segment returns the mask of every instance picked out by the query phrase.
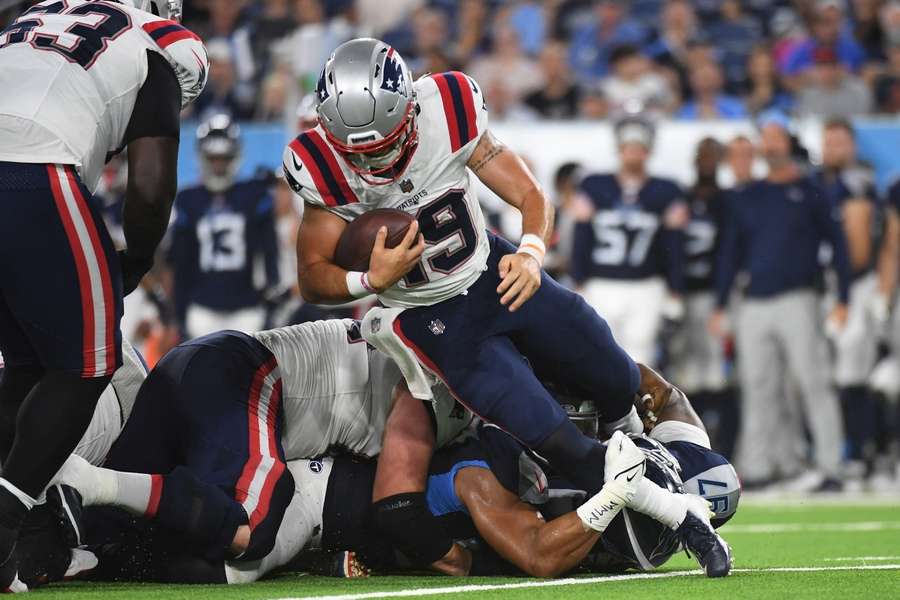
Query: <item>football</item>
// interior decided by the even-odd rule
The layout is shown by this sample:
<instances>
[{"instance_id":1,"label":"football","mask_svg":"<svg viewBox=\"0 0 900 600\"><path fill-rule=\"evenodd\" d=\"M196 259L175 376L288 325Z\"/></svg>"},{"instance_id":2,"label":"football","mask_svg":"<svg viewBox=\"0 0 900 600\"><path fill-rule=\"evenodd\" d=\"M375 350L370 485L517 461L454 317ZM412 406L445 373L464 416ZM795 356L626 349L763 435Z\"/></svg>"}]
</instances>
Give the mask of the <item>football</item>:
<instances>
[{"instance_id":1,"label":"football","mask_svg":"<svg viewBox=\"0 0 900 600\"><path fill-rule=\"evenodd\" d=\"M353 221L346 227L339 240L334 253L334 262L342 268L352 271L368 271L370 258L378 230L383 226L387 227L387 237L385 243L386 248L394 248L402 241L410 225L414 220L413 216L405 212L394 209L375 209L364 214Z\"/></svg>"}]
</instances>

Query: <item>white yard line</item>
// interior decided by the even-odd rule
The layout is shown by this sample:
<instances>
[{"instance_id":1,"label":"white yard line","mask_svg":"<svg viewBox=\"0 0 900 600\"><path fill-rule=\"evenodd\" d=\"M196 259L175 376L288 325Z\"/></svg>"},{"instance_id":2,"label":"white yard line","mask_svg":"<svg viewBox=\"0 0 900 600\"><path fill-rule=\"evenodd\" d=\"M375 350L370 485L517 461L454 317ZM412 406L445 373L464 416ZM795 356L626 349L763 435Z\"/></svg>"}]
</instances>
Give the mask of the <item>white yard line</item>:
<instances>
[{"instance_id":1,"label":"white yard line","mask_svg":"<svg viewBox=\"0 0 900 600\"><path fill-rule=\"evenodd\" d=\"M624 581L669 578L691 576L701 576L702 572L698 570L654 573L641 573L583 578L571 578L552 580L527 581L518 583L500 584L469 585L376 592L340 595L284 598L278 600L366 600L378 598L389 598L439 595L530 588L537 588L595 584ZM875 570L900 570L900 564L815 567L783 567L752 569L733 569L732 573L792 573Z\"/></svg>"},{"instance_id":2,"label":"white yard line","mask_svg":"<svg viewBox=\"0 0 900 600\"><path fill-rule=\"evenodd\" d=\"M823 523L819 524L809 523L785 523L733 525L727 525L722 528L723 535L736 534L760 534L806 532L865 532L891 530L900 530L900 521L861 521L859 522L835 523Z\"/></svg>"},{"instance_id":3,"label":"white yard line","mask_svg":"<svg viewBox=\"0 0 900 600\"><path fill-rule=\"evenodd\" d=\"M869 561L877 561L900 560L900 556L859 556L855 557L839 557L827 558L821 559L827 562L846 562Z\"/></svg>"}]
</instances>

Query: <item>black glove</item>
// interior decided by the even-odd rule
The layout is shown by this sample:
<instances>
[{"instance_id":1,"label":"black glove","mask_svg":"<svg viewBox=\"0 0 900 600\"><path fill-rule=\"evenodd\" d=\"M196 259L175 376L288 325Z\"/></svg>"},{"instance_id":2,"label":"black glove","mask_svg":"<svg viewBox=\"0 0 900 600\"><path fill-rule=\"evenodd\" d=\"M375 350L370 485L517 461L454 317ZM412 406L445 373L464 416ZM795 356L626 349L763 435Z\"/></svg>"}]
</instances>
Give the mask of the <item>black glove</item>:
<instances>
[{"instance_id":1,"label":"black glove","mask_svg":"<svg viewBox=\"0 0 900 600\"><path fill-rule=\"evenodd\" d=\"M127 296L137 288L145 274L150 271L153 265L153 258L139 258L131 256L125 251L118 251L122 276L123 286L123 296Z\"/></svg>"}]
</instances>

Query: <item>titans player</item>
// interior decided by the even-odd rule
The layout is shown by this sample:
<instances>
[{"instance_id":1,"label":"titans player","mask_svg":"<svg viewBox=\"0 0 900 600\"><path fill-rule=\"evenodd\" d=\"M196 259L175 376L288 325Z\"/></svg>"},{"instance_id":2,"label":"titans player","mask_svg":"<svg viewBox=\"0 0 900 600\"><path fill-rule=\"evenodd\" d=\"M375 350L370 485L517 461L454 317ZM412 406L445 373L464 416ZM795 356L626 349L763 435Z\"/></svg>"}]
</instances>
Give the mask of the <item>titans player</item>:
<instances>
[{"instance_id":1,"label":"titans player","mask_svg":"<svg viewBox=\"0 0 900 600\"><path fill-rule=\"evenodd\" d=\"M306 205L298 241L298 272L301 291L309 302L337 304L373 294L391 311L369 322L374 329L395 331L401 344L453 391L460 401L487 420L501 426L561 468L593 495L602 484L603 448L577 431L522 358L523 354L546 370L549 377L572 381L586 394L601 398L606 429L639 427L630 400L640 384L637 366L614 341L606 324L581 298L544 276L541 269L547 239L552 230L553 206L521 159L490 134L483 90L474 80L460 72L439 73L414 81L396 50L375 39L357 39L341 45L326 62L317 89L318 126L295 139L284 152L285 177ZM438 564L451 574L465 571L466 554L437 529L425 508L424 481L432 445L421 404L410 403L407 411L395 406L388 423L373 499L379 528L421 564ZM348 222L378 207L403 210L417 217L404 240L394 249L385 249L385 229L378 233L367 272L349 272L334 264L334 248ZM522 213L524 235L518 247L488 233L472 182L475 176Z\"/></svg>"},{"instance_id":2,"label":"titans player","mask_svg":"<svg viewBox=\"0 0 900 600\"><path fill-rule=\"evenodd\" d=\"M235 181L241 158L240 131L227 114L216 114L199 126L197 134L203 184L178 193L175 204L175 220L170 258L174 272L176 314L179 324L189 337L197 337L222 329L231 329L248 332L260 330L264 326L263 290L276 287L278 283L278 239L275 232L273 200L266 181L259 179ZM257 287L255 269L261 264L265 267L265 286Z\"/></svg>"},{"instance_id":3,"label":"titans player","mask_svg":"<svg viewBox=\"0 0 900 600\"><path fill-rule=\"evenodd\" d=\"M617 123L615 131L621 167L617 173L589 175L582 180L581 191L594 212L590 219L576 224L572 257L572 275L589 304L607 319L616 338L637 362L655 365L657 339L664 318L680 320L683 314L681 295L684 291L684 228L688 220L688 210L681 191L674 181L648 176L646 165L652 146L654 133L651 125L638 118L630 118Z\"/></svg>"},{"instance_id":4,"label":"titans player","mask_svg":"<svg viewBox=\"0 0 900 600\"><path fill-rule=\"evenodd\" d=\"M179 25L180 0L65 1L44 1L30 8L0 34L0 185L0 329L0 348L7 362L0 388L0 456L4 472L0 484L0 591L15 580L15 560L10 560L21 521L85 431L97 401L117 367L122 364L119 324L123 295L131 292L152 265L154 252L165 231L176 186L176 171L181 109L199 95L206 82L208 62L204 46L197 36ZM117 256L93 195L106 160L128 146L129 176L123 219L127 250Z\"/></svg>"},{"instance_id":5,"label":"titans player","mask_svg":"<svg viewBox=\"0 0 900 600\"><path fill-rule=\"evenodd\" d=\"M862 460L862 447L875 433L875 407L867 382L876 362L879 327L884 325L877 317L876 312L887 313L886 306L879 311L874 310L878 304L877 281L874 269L876 261L875 225L880 219L872 169L858 162L854 132L851 124L843 120L831 120L824 125L822 149L822 166L813 177L823 189L835 212L841 219L847 242L852 281L849 292L847 323L835 336L835 357L834 378L839 390L847 435L849 459Z\"/></svg>"}]
</instances>

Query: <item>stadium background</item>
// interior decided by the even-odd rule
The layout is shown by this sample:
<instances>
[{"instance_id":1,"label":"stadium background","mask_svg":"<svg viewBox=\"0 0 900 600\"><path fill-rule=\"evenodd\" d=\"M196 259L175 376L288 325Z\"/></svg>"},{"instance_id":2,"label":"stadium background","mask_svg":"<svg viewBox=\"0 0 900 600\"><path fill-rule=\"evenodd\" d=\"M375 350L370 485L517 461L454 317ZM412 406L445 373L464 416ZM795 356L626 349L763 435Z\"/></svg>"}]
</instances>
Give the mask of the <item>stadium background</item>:
<instances>
[{"instance_id":1,"label":"stadium background","mask_svg":"<svg viewBox=\"0 0 900 600\"><path fill-rule=\"evenodd\" d=\"M889 0L636 0L632 2L573 0L515 1L443 0L187 0L184 22L206 41L211 59L210 82L201 99L184 115L179 176L182 189L202 183L195 132L200 121L223 111L240 123L242 145L239 178L266 177L269 170L280 247L279 282L258 292L266 300L268 325L331 314L311 307L301 312L293 256L293 236L302 210L278 176L283 146L298 132L299 118L309 114L309 96L329 51L345 40L363 35L380 37L398 48L416 75L459 68L475 78L484 87L494 132L528 161L563 213L566 209L557 175L561 166L574 162L582 173L614 170L618 162L611 123L625 114L640 113L656 122L657 134L649 168L650 175L673 178L688 191L695 181L694 153L700 139L710 135L725 144L742 134L756 141L758 117L774 110L791 116L791 128L809 154L810 167L820 161L823 120L834 117L850 118L856 131L860 160L873 169L878 214L887 212L886 192L900 169L900 120L900 2ZM881 340L877 387L881 417L862 462L847 465L857 489L894 489L898 486L896 408L900 377L891 346L897 326L886 322L876 334ZM154 277L128 304L125 331L153 361L187 333L172 315L173 282L177 277L164 252ZM518 219L483 187L480 196L494 228L516 240ZM103 187L113 231L122 190L121 160L109 166ZM13 18L28 2L20 2L0 12L0 27ZM719 168L719 183L727 189L734 181L726 160ZM566 282L566 256L555 256L555 274ZM753 174L765 176L765 163L757 156ZM362 307L351 307L336 314L359 314ZM783 403L795 402L788 384Z\"/></svg>"}]
</instances>

